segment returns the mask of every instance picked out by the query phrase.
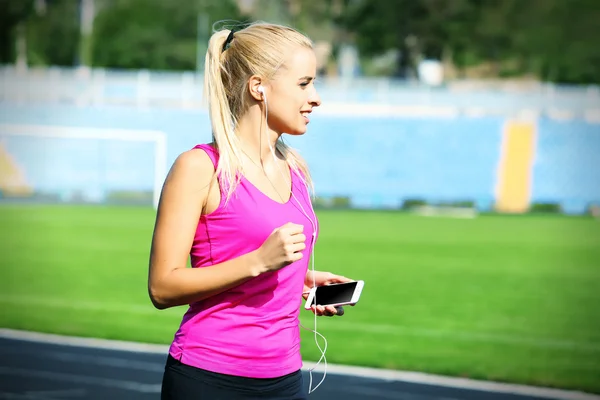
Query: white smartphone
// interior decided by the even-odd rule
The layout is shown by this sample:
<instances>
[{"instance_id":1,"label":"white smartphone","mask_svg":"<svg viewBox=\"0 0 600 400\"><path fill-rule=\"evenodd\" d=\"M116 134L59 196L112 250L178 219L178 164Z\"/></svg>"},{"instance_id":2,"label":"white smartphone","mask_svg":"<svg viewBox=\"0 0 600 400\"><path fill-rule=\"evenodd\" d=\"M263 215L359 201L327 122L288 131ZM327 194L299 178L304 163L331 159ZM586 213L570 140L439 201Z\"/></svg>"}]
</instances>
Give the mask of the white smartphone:
<instances>
[{"instance_id":1,"label":"white smartphone","mask_svg":"<svg viewBox=\"0 0 600 400\"><path fill-rule=\"evenodd\" d=\"M361 295L362 290L364 286L364 281L360 280L344 283L333 284L312 288L309 293L305 305L305 309L309 309L315 304L325 306L330 305L334 306L353 305L357 303Z\"/></svg>"}]
</instances>

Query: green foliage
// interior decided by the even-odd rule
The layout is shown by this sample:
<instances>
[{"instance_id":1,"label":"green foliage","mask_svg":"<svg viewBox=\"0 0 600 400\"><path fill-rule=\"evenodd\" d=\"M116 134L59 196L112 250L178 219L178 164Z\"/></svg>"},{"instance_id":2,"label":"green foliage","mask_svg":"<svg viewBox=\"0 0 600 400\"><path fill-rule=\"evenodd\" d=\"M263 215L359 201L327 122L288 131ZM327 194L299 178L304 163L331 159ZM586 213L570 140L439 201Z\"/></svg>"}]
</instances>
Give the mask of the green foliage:
<instances>
[{"instance_id":1,"label":"green foliage","mask_svg":"<svg viewBox=\"0 0 600 400\"><path fill-rule=\"evenodd\" d=\"M15 57L15 43L17 34L17 30L20 24L26 20L33 12L33 0L0 0L0 63L9 63L14 61Z\"/></svg>"},{"instance_id":2,"label":"green foliage","mask_svg":"<svg viewBox=\"0 0 600 400\"><path fill-rule=\"evenodd\" d=\"M403 200L401 208L404 210L410 210L416 207L420 207L428 205L426 200L414 198L415 199L409 198L404 200Z\"/></svg>"},{"instance_id":3,"label":"green foliage","mask_svg":"<svg viewBox=\"0 0 600 400\"><path fill-rule=\"evenodd\" d=\"M346 1L346 12L338 20L339 25L354 34L355 41L362 54L367 57L378 55L391 48L400 49L403 55L398 61L398 73L414 69L421 58L443 59L444 55L450 54L454 63L459 67L482 63L492 63L497 66L497 75L533 74L544 80L565 83L600 83L600 48L596 43L599 32L600 8L595 0L575 0L567 2L562 0L405 0L385 2L377 0ZM503 67L502 63L511 59L514 64L509 68Z\"/></svg>"},{"instance_id":4,"label":"green foliage","mask_svg":"<svg viewBox=\"0 0 600 400\"><path fill-rule=\"evenodd\" d=\"M214 0L177 2L157 0L111 0L96 16L94 32L94 49L93 53L94 65L102 67L171 70L195 70L197 61L198 41L205 45L210 37L212 24L217 21L228 19L239 20L241 17L233 0ZM201 55L202 61L204 54L204 50ZM204 25L200 21L206 21Z\"/></svg>"},{"instance_id":5,"label":"green foliage","mask_svg":"<svg viewBox=\"0 0 600 400\"><path fill-rule=\"evenodd\" d=\"M562 208L560 204L551 202L536 202L531 205L529 211L531 213L539 213L558 214L562 213Z\"/></svg>"},{"instance_id":6,"label":"green foliage","mask_svg":"<svg viewBox=\"0 0 600 400\"><path fill-rule=\"evenodd\" d=\"M79 38L79 11L77 3L71 0L54 0L47 8L45 13L41 14L33 13L28 21L27 32L27 41L28 59L30 65L47 65L70 66L77 62Z\"/></svg>"},{"instance_id":7,"label":"green foliage","mask_svg":"<svg viewBox=\"0 0 600 400\"><path fill-rule=\"evenodd\" d=\"M545 80L564 83L600 83L600 47L597 42L600 32L598 21L600 20L600 8L596 0L573 0L568 2L556 0L537 0L528 2L519 2L523 7L520 24L521 28L513 37L515 52L519 54L524 58L530 55L528 60L535 63L529 68Z\"/></svg>"},{"instance_id":8,"label":"green foliage","mask_svg":"<svg viewBox=\"0 0 600 400\"><path fill-rule=\"evenodd\" d=\"M599 33L600 8L595 0L401 0L392 1L372 0L298 0L282 2L271 0L256 0L252 9L241 12L235 0L196 0L180 2L159 0L95 0L96 15L92 37L81 37L79 30L79 0L45 0L46 12L36 11L34 0L0 0L0 62L14 62L16 37L26 29L29 64L54 65L75 65L80 59L97 67L167 70L193 70L201 67L213 23L224 20L235 21L264 20L290 25L309 35L315 41L331 42L334 57L341 45L356 44L366 70L372 74L405 76L414 74L421 59L436 59L451 63L461 72L471 67L486 66L490 77L529 75L551 82L579 84L600 83L600 47L596 43ZM391 68L372 63L383 54L392 54L394 58Z\"/></svg>"},{"instance_id":9,"label":"green foliage","mask_svg":"<svg viewBox=\"0 0 600 400\"><path fill-rule=\"evenodd\" d=\"M404 0L385 2L374 0L360 0L348 3L346 10L338 19L339 25L353 32L357 46L362 54L367 57L378 55L391 48L400 49L397 73L403 75L409 70L414 70L418 61L422 58L441 59L447 48L461 49L471 47L473 43L469 41L468 36L462 36L472 23L474 11L468 0Z\"/></svg>"},{"instance_id":10,"label":"green foliage","mask_svg":"<svg viewBox=\"0 0 600 400\"><path fill-rule=\"evenodd\" d=\"M315 209L347 209L351 208L351 201L349 197L343 196L334 196L332 197L317 197L313 202Z\"/></svg>"}]
</instances>

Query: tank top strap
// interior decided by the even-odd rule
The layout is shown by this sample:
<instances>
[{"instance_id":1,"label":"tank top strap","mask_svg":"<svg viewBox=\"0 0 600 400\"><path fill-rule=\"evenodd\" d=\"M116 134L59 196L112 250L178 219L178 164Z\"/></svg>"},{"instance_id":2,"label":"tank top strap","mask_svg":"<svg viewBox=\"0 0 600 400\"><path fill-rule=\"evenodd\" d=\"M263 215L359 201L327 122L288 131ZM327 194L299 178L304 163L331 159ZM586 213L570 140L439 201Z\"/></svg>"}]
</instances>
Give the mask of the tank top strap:
<instances>
[{"instance_id":1,"label":"tank top strap","mask_svg":"<svg viewBox=\"0 0 600 400\"><path fill-rule=\"evenodd\" d=\"M212 145L208 144L199 144L193 147L193 149L201 149L205 151L213 163L215 169L217 168L219 157L218 151Z\"/></svg>"}]
</instances>

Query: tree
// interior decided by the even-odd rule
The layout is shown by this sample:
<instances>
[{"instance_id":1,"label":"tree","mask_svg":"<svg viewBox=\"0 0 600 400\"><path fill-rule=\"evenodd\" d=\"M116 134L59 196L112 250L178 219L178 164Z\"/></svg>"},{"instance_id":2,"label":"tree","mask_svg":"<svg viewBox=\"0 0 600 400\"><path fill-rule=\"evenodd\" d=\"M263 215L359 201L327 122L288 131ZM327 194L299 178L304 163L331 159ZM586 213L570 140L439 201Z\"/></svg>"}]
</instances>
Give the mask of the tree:
<instances>
[{"instance_id":1,"label":"tree","mask_svg":"<svg viewBox=\"0 0 600 400\"><path fill-rule=\"evenodd\" d=\"M473 8L470 0L400 0L394 1L368 0L346 1L344 13L337 19L338 24L351 32L357 46L362 54L366 57L376 56L390 49L399 49L397 75L406 76L414 71L419 60L423 58L442 59L447 47L452 44L458 46L462 44L458 33L466 30L473 12Z\"/></svg>"},{"instance_id":2,"label":"tree","mask_svg":"<svg viewBox=\"0 0 600 400\"><path fill-rule=\"evenodd\" d=\"M596 0L573 0L569 1L551 0L529 0L518 14L519 29L514 36L514 52L527 61L527 69L547 81L575 84L593 83L600 84L600 47L597 42L600 35L600 29L598 23L600 19L600 9Z\"/></svg>"},{"instance_id":3,"label":"tree","mask_svg":"<svg viewBox=\"0 0 600 400\"><path fill-rule=\"evenodd\" d=\"M451 54L454 64L460 68L479 63L488 63L496 67L495 75L532 73L544 80L569 83L600 83L600 47L595 43L599 33L600 8L596 0L463 0L345 0L345 13L336 22L351 34L363 57L373 57L393 48L400 50L397 73L404 76L406 71L413 70L421 58L443 59L445 55Z\"/></svg>"},{"instance_id":4,"label":"tree","mask_svg":"<svg viewBox=\"0 0 600 400\"><path fill-rule=\"evenodd\" d=\"M239 11L233 0L219 0L185 1L181 2L157 0L108 0L96 17L93 38L94 46L93 53L94 65L103 67L172 70L191 70L196 69L198 41L207 42L210 34L210 28L214 22L226 19L240 19ZM204 32L198 32L198 18L203 15L208 15Z\"/></svg>"},{"instance_id":5,"label":"tree","mask_svg":"<svg viewBox=\"0 0 600 400\"><path fill-rule=\"evenodd\" d=\"M78 2L71 0L46 0L46 6L45 11L30 16L27 22L28 61L30 65L43 65L72 66L76 62L79 42L79 15Z\"/></svg>"},{"instance_id":6,"label":"tree","mask_svg":"<svg viewBox=\"0 0 600 400\"><path fill-rule=\"evenodd\" d=\"M34 13L34 5L33 0L21 0L17 1L11 0L0 0L0 8L2 11L0 14L0 62L6 64L15 62L16 52L16 41L19 34L23 35L25 31L24 22Z\"/></svg>"}]
</instances>

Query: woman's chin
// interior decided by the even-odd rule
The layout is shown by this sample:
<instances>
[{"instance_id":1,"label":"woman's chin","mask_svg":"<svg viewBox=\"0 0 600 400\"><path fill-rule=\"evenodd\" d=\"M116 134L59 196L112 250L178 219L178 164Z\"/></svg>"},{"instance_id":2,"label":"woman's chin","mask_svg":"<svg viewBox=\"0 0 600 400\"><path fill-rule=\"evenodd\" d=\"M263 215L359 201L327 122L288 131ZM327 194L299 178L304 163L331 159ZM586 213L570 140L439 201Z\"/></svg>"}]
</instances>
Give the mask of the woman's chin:
<instances>
[{"instance_id":1,"label":"woman's chin","mask_svg":"<svg viewBox=\"0 0 600 400\"><path fill-rule=\"evenodd\" d=\"M305 126L301 127L297 127L296 129L289 129L287 133L290 135L295 136L300 136L306 133L307 131L307 127Z\"/></svg>"}]
</instances>

